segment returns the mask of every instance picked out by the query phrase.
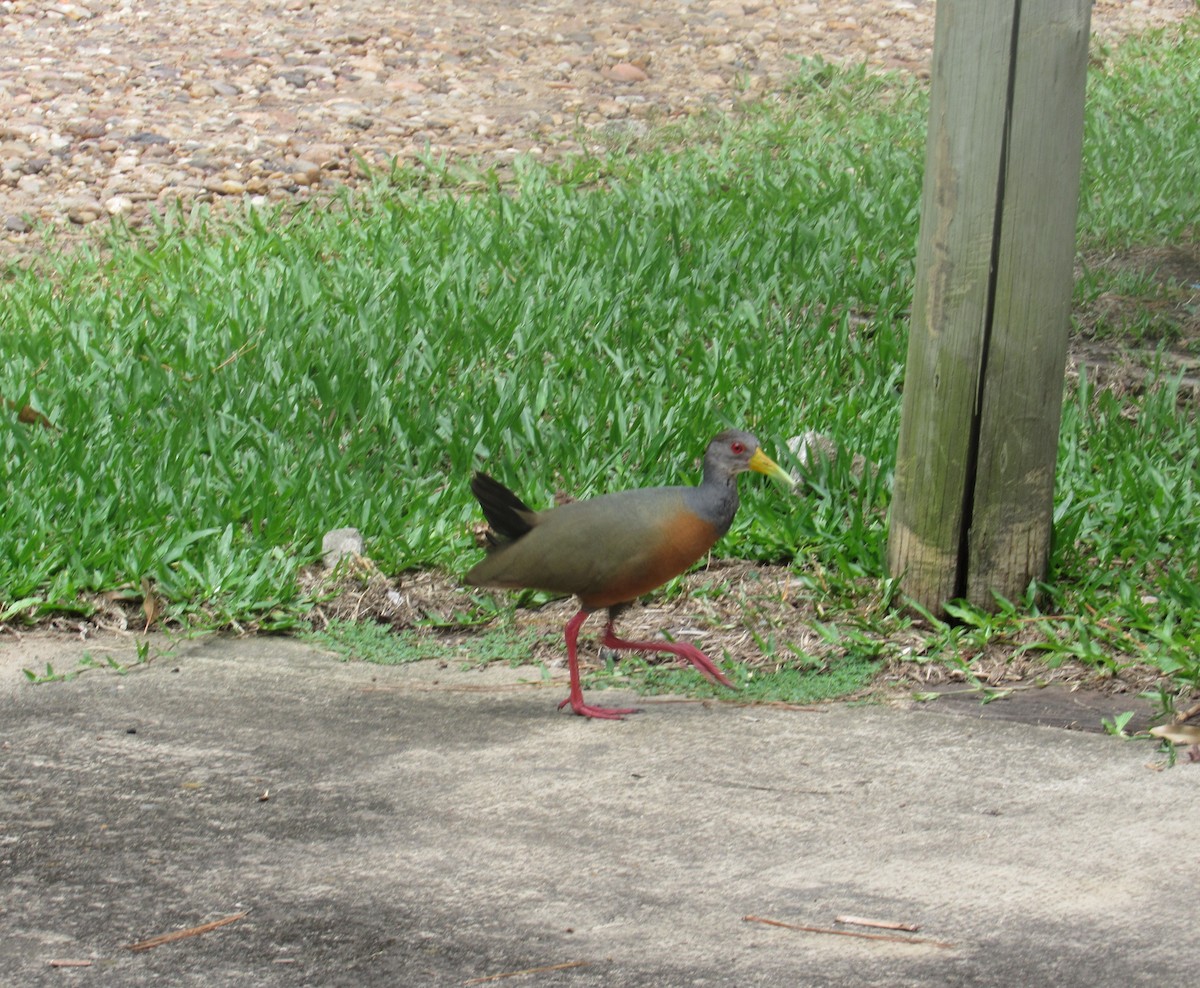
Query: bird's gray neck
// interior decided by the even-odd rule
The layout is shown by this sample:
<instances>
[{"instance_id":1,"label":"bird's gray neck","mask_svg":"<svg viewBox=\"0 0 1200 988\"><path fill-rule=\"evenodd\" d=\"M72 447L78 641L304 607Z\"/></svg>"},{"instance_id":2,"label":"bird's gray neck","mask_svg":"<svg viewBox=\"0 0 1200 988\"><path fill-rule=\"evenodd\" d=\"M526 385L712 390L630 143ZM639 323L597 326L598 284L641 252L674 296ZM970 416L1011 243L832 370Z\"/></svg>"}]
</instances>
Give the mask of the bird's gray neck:
<instances>
[{"instance_id":1,"label":"bird's gray neck","mask_svg":"<svg viewBox=\"0 0 1200 988\"><path fill-rule=\"evenodd\" d=\"M737 476L706 471L702 483L697 487L690 489L691 497L689 497L693 511L716 528L722 536L730 527L739 505Z\"/></svg>"}]
</instances>

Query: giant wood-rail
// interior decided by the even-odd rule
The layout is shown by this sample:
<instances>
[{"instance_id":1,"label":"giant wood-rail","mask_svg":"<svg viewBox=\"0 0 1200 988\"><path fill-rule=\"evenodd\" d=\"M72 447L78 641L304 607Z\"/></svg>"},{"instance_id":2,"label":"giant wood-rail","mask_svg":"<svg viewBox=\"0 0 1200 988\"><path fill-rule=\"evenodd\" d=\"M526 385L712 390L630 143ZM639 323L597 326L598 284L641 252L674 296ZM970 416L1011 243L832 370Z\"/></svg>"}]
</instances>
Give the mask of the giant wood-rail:
<instances>
[{"instance_id":1,"label":"giant wood-rail","mask_svg":"<svg viewBox=\"0 0 1200 988\"><path fill-rule=\"evenodd\" d=\"M606 607L609 615L600 644L610 649L669 653L694 665L707 678L732 688L732 684L698 648L686 643L626 641L617 637L613 623L626 605L693 566L730 527L739 503L736 476L749 469L793 484L792 478L760 449L757 439L746 431L726 430L711 440L705 453L701 485L634 489L571 502L542 512L532 510L513 492L483 472L475 473L470 485L490 526L488 555L465 575L468 585L533 589L576 595L582 607L565 626L571 692L560 708L569 703L578 716L619 719L637 708L616 709L591 706L583 701L576 645L580 629L591 612Z\"/></svg>"}]
</instances>

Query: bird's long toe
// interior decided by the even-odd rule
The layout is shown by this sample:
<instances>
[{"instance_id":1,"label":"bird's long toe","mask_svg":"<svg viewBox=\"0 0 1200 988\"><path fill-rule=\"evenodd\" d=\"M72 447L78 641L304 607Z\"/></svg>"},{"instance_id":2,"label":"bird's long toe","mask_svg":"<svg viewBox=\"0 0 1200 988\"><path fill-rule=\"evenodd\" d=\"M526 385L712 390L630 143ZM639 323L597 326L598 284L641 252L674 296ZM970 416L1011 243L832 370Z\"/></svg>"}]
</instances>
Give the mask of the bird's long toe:
<instances>
[{"instance_id":1,"label":"bird's long toe","mask_svg":"<svg viewBox=\"0 0 1200 988\"><path fill-rule=\"evenodd\" d=\"M581 701L575 702L572 697L567 697L557 706L560 710L569 704L574 714L585 717L599 719L622 720L625 716L642 712L639 708L608 708L589 705Z\"/></svg>"},{"instance_id":2,"label":"bird's long toe","mask_svg":"<svg viewBox=\"0 0 1200 988\"><path fill-rule=\"evenodd\" d=\"M732 689L737 689L734 685L721 671L712 660L697 648L687 645L678 645L676 654L682 659L690 663L703 675L711 681L725 686Z\"/></svg>"}]
</instances>

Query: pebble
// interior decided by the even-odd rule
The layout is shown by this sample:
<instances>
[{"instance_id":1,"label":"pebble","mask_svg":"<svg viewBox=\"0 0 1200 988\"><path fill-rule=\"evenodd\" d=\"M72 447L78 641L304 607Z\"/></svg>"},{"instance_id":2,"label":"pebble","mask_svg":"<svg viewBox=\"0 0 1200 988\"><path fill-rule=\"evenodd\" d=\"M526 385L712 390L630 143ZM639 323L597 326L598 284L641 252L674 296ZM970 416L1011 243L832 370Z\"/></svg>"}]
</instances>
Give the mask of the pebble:
<instances>
[{"instance_id":1,"label":"pebble","mask_svg":"<svg viewBox=\"0 0 1200 988\"><path fill-rule=\"evenodd\" d=\"M80 199L66 199L66 214L70 222L80 225L85 225L93 222L101 217L104 213L103 207L98 201L88 198Z\"/></svg>"},{"instance_id":2,"label":"pebble","mask_svg":"<svg viewBox=\"0 0 1200 988\"><path fill-rule=\"evenodd\" d=\"M204 188L212 192L222 195L240 195L246 192L246 185L241 181L234 179L226 179L216 178L208 180L204 184Z\"/></svg>"},{"instance_id":3,"label":"pebble","mask_svg":"<svg viewBox=\"0 0 1200 988\"><path fill-rule=\"evenodd\" d=\"M928 72L934 28L933 0L700 0L666 5L620 0L546 0L518 5L508 0L460 0L386 8L371 0L244 0L233 18L223 0L189 0L183 26L178 0L0 0L0 258L41 249L40 223L66 234L115 215L135 227L176 199L240 203L320 196L363 179L359 158L374 165L426 155L491 158L502 166L518 154L559 155L583 150L576 127L601 131L650 119L666 121L735 105L731 81L744 75L757 94L784 88L794 74L796 55ZM1095 0L1093 31L1111 35L1179 21L1194 11L1193 0Z\"/></svg>"},{"instance_id":4,"label":"pebble","mask_svg":"<svg viewBox=\"0 0 1200 988\"><path fill-rule=\"evenodd\" d=\"M291 164L289 168L292 179L299 185L308 186L319 181L321 169L319 164L305 159L299 159Z\"/></svg>"},{"instance_id":5,"label":"pebble","mask_svg":"<svg viewBox=\"0 0 1200 988\"><path fill-rule=\"evenodd\" d=\"M634 64L627 62L618 62L610 67L605 74L612 80L624 83L633 83L646 81L649 77L645 70Z\"/></svg>"},{"instance_id":6,"label":"pebble","mask_svg":"<svg viewBox=\"0 0 1200 988\"><path fill-rule=\"evenodd\" d=\"M106 211L110 214L115 216L127 213L134 205L134 201L131 197L122 195L116 195L105 200L103 204Z\"/></svg>"},{"instance_id":7,"label":"pebble","mask_svg":"<svg viewBox=\"0 0 1200 988\"><path fill-rule=\"evenodd\" d=\"M362 556L365 548L364 538L359 530L353 527L347 527L328 531L322 538L322 561L326 569L332 569L344 558L348 556L352 558Z\"/></svg>"}]
</instances>

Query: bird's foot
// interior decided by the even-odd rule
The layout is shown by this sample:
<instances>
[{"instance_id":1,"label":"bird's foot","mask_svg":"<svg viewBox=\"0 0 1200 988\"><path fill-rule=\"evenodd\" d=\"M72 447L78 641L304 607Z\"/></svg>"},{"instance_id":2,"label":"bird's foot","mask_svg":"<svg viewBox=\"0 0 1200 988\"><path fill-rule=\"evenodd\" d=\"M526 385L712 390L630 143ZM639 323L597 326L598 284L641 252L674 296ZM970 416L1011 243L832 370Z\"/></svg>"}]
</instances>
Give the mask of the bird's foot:
<instances>
[{"instance_id":1,"label":"bird's foot","mask_svg":"<svg viewBox=\"0 0 1200 988\"><path fill-rule=\"evenodd\" d=\"M583 702L582 697L577 698L570 696L557 705L560 710L569 704L576 715L592 718L601 719L622 720L627 715L641 712L640 708L608 708L589 705Z\"/></svg>"},{"instance_id":2,"label":"bird's foot","mask_svg":"<svg viewBox=\"0 0 1200 988\"><path fill-rule=\"evenodd\" d=\"M673 644L669 650L678 657L694 666L699 672L711 681L718 683L732 689L736 689L732 682L722 673L715 663L696 647L683 643Z\"/></svg>"},{"instance_id":3,"label":"bird's foot","mask_svg":"<svg viewBox=\"0 0 1200 988\"><path fill-rule=\"evenodd\" d=\"M629 650L643 652L669 653L692 665L703 675L711 681L725 686L731 689L737 688L704 653L694 646L686 643L626 641L618 638L610 626L601 641L603 646L617 650Z\"/></svg>"}]
</instances>

